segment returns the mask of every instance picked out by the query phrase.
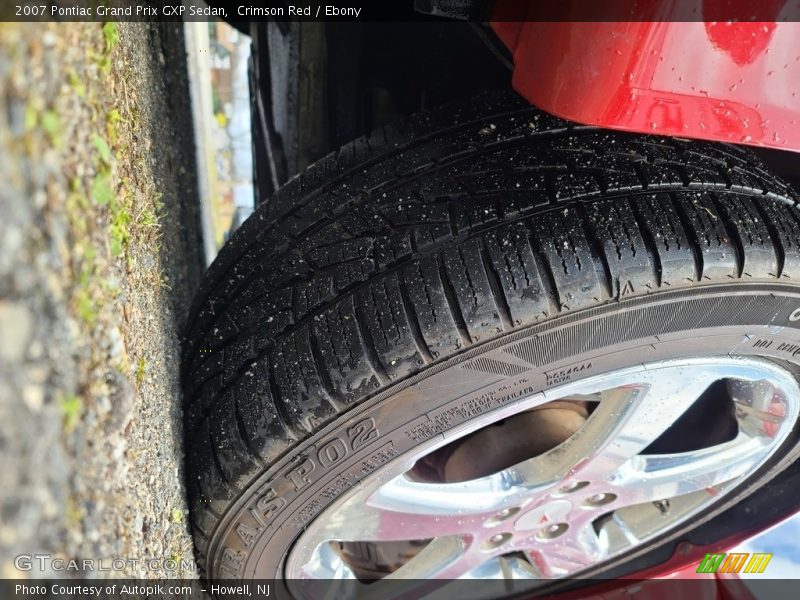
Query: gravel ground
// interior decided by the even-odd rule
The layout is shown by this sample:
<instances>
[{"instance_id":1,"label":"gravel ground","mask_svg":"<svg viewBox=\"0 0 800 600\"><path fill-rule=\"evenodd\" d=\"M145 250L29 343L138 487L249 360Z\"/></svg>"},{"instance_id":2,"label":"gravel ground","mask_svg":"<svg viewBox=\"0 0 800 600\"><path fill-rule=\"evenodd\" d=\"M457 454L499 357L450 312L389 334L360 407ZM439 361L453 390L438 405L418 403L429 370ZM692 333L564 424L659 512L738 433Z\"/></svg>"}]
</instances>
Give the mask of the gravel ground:
<instances>
[{"instance_id":1,"label":"gravel ground","mask_svg":"<svg viewBox=\"0 0 800 600\"><path fill-rule=\"evenodd\" d=\"M195 576L183 486L179 377L179 329L202 270L192 135L183 33L180 25L74 24L0 24L0 326L0 577L38 577L50 575L109 576L109 572L56 573L49 567L22 572L13 565L16 555L42 553L65 559L117 559L118 576ZM156 559L164 568L143 568L144 559Z\"/></svg>"}]
</instances>

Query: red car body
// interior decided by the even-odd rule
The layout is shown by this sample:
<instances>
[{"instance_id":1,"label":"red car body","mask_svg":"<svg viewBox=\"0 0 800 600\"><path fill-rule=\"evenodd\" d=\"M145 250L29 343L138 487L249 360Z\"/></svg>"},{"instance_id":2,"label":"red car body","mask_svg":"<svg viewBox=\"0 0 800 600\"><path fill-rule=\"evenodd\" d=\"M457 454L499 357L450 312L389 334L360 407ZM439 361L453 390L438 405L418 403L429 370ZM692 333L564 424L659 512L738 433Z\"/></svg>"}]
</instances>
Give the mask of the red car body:
<instances>
[{"instance_id":1,"label":"red car body","mask_svg":"<svg viewBox=\"0 0 800 600\"><path fill-rule=\"evenodd\" d=\"M547 21L493 21L491 26L512 54L514 62L513 85L515 90L537 107L568 120L611 129L753 145L800 152L800 22L780 21L797 3L784 0L756 2L759 21L735 22L700 20L678 22L688 3L669 0L650 2L637 21L577 21L568 19L587 18L587 6L564 0L556 11L546 14ZM716 2L699 0L691 4L713 16ZM496 4L496 19L505 18L502 0ZM537 3L530 2L530 19L542 18L535 11Z\"/></svg>"}]
</instances>

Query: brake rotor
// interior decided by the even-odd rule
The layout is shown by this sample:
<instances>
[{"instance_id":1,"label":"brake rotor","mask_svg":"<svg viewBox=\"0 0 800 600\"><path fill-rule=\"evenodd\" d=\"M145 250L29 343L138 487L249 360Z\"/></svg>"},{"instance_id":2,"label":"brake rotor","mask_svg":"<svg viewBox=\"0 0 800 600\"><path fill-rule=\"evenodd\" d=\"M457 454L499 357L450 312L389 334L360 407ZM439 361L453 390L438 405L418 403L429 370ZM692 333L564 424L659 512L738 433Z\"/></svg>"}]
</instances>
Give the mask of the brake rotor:
<instances>
[{"instance_id":1,"label":"brake rotor","mask_svg":"<svg viewBox=\"0 0 800 600\"><path fill-rule=\"evenodd\" d=\"M489 475L551 450L571 437L585 422L588 416L587 404L581 401L559 400L508 418L494 425L482 429L467 437L460 444L455 444L439 468L442 483L455 483Z\"/></svg>"},{"instance_id":2,"label":"brake rotor","mask_svg":"<svg viewBox=\"0 0 800 600\"><path fill-rule=\"evenodd\" d=\"M512 416L475 432L426 456L417 463L412 473L421 479L443 483L455 483L487 476L553 449L571 437L587 420L589 413L586 401L562 399ZM368 581L382 578L398 569L416 556L431 540L413 540L380 543L366 542L340 542L340 554L358 579Z\"/></svg>"}]
</instances>

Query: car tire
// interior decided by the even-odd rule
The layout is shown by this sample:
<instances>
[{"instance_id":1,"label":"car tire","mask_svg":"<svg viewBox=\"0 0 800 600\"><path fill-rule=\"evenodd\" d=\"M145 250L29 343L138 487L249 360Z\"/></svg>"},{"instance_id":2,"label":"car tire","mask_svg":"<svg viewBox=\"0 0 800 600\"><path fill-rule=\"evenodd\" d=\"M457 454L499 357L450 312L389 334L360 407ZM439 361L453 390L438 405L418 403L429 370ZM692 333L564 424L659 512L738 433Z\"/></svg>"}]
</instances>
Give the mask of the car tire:
<instances>
[{"instance_id":1,"label":"car tire","mask_svg":"<svg viewBox=\"0 0 800 600\"><path fill-rule=\"evenodd\" d=\"M800 347L800 232L795 193L740 147L613 132L569 124L534 109L511 94L483 97L414 118L355 142L317 163L279 190L235 233L208 271L189 318L183 364L188 494L199 562L207 577L280 578L290 573L290 554L305 531L362 484L426 444L434 446L459 437L468 424L552 389L644 364L672 365L677 360L766 360L793 374L799 359L787 349ZM794 458L794 425L779 448L721 502L662 535L663 545L747 498L756 480L763 486ZM390 572L405 549L373 551L352 543L348 561L373 556L372 570ZM651 543L596 566L607 569L653 550ZM717 415L696 415L704 435L722 421Z\"/></svg>"}]
</instances>

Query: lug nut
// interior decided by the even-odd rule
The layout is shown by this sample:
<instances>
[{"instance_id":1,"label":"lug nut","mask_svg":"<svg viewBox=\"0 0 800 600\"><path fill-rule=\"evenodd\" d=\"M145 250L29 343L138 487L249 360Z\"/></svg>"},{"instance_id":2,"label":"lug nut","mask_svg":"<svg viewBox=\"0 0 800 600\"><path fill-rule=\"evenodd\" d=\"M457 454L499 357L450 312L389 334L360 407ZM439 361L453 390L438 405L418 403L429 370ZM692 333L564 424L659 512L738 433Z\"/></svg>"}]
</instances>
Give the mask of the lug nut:
<instances>
[{"instance_id":1,"label":"lug nut","mask_svg":"<svg viewBox=\"0 0 800 600\"><path fill-rule=\"evenodd\" d=\"M504 532L495 534L486 540L483 544L482 548L484 551L488 551L493 550L503 545L513 538L511 533Z\"/></svg>"},{"instance_id":2,"label":"lug nut","mask_svg":"<svg viewBox=\"0 0 800 600\"><path fill-rule=\"evenodd\" d=\"M538 531L536 537L541 540L550 540L561 536L569 529L569 525L566 523L557 523L548 526Z\"/></svg>"},{"instance_id":3,"label":"lug nut","mask_svg":"<svg viewBox=\"0 0 800 600\"><path fill-rule=\"evenodd\" d=\"M567 484L563 486L558 491L563 494L567 494L572 493L584 488L591 483L587 481L575 481Z\"/></svg>"},{"instance_id":4,"label":"lug nut","mask_svg":"<svg viewBox=\"0 0 800 600\"><path fill-rule=\"evenodd\" d=\"M598 493L589 497L585 502L586 505L591 506L602 506L611 503L617 499L616 495L612 493Z\"/></svg>"},{"instance_id":5,"label":"lug nut","mask_svg":"<svg viewBox=\"0 0 800 600\"><path fill-rule=\"evenodd\" d=\"M520 507L509 507L501 510L493 516L487 519L484 523L484 527L492 527L497 525L517 514L520 510Z\"/></svg>"}]
</instances>

